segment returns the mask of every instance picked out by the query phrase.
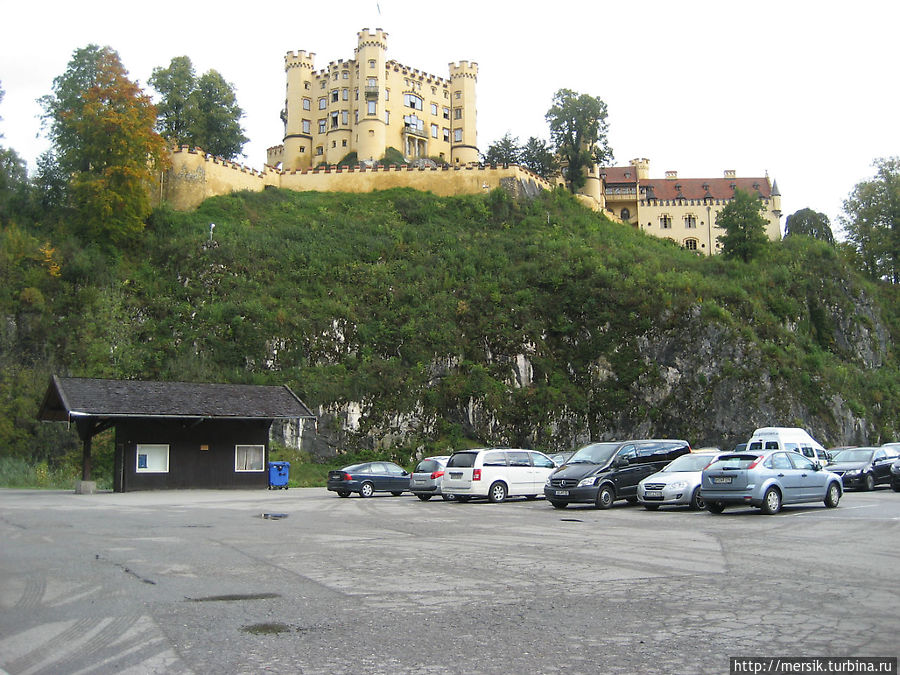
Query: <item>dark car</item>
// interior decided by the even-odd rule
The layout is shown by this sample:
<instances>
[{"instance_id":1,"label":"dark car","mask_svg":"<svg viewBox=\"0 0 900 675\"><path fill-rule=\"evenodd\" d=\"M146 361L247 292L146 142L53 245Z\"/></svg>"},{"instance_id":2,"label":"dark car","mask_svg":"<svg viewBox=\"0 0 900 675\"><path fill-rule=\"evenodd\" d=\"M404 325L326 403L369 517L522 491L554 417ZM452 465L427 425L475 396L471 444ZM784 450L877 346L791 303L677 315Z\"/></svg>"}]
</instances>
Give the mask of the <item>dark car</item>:
<instances>
[{"instance_id":1,"label":"dark car","mask_svg":"<svg viewBox=\"0 0 900 675\"><path fill-rule=\"evenodd\" d=\"M544 488L544 495L555 508L564 508L572 503L591 503L601 509L608 509L617 499L626 499L632 502L637 502L637 486L640 481L661 469L672 460L691 451L689 443L683 440L665 440L653 439L594 443L581 448L561 467L550 475Z\"/></svg>"},{"instance_id":2,"label":"dark car","mask_svg":"<svg viewBox=\"0 0 900 675\"><path fill-rule=\"evenodd\" d=\"M826 466L827 470L837 474L842 478L844 487L873 491L876 485L891 483L891 465L897 458L897 452L890 448L880 447L857 447L839 451L833 455L831 462Z\"/></svg>"},{"instance_id":3,"label":"dark car","mask_svg":"<svg viewBox=\"0 0 900 675\"><path fill-rule=\"evenodd\" d=\"M896 492L900 492L900 459L898 459L892 463L890 471L891 473L891 485L892 489Z\"/></svg>"},{"instance_id":4,"label":"dark car","mask_svg":"<svg viewBox=\"0 0 900 675\"><path fill-rule=\"evenodd\" d=\"M327 489L336 493L341 497L347 497L354 491L362 497L370 497L376 492L390 492L397 497L409 489L410 474L401 467L391 462L383 461L374 461L349 466L328 472Z\"/></svg>"}]
</instances>

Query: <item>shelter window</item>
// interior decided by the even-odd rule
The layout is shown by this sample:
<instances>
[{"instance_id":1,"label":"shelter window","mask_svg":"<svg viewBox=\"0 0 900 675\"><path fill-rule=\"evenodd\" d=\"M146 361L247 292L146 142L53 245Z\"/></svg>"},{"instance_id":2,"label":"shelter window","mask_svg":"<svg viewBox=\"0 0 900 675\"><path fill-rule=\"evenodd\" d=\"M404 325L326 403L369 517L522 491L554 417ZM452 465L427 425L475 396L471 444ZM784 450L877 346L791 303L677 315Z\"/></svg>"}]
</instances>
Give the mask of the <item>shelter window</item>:
<instances>
[{"instance_id":1,"label":"shelter window","mask_svg":"<svg viewBox=\"0 0 900 675\"><path fill-rule=\"evenodd\" d=\"M235 445L235 472L259 472L264 470L264 461L265 449L264 445Z\"/></svg>"},{"instance_id":2,"label":"shelter window","mask_svg":"<svg viewBox=\"0 0 900 675\"><path fill-rule=\"evenodd\" d=\"M138 444L136 450L136 473L168 473L169 469L169 445L165 444Z\"/></svg>"}]
</instances>

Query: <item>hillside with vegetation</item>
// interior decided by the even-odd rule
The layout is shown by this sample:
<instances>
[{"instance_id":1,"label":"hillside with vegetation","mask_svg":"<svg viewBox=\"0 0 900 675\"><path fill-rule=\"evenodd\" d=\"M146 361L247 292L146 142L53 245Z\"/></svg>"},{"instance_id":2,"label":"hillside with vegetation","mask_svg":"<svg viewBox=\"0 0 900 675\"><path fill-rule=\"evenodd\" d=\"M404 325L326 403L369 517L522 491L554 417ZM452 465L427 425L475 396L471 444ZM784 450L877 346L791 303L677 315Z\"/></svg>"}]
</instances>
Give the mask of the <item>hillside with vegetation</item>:
<instances>
[{"instance_id":1,"label":"hillside with vegetation","mask_svg":"<svg viewBox=\"0 0 900 675\"><path fill-rule=\"evenodd\" d=\"M52 242L39 228L5 227L0 233L0 453L33 462L77 458L78 441L64 426L34 420L51 374L119 378L287 384L320 415L317 437L304 451L322 457L363 450L407 462L416 455L481 444L506 444L547 450L568 449L591 439L666 436L729 447L761 425L803 426L828 445L887 441L900 437L900 377L893 339L899 332L897 286L869 281L851 268L832 245L801 235L770 244L751 262L701 257L585 210L564 190L519 203L502 192L448 199L403 189L362 195L268 191L212 198L192 213L156 209L142 235L119 249L85 246L73 237Z\"/></svg>"}]
</instances>

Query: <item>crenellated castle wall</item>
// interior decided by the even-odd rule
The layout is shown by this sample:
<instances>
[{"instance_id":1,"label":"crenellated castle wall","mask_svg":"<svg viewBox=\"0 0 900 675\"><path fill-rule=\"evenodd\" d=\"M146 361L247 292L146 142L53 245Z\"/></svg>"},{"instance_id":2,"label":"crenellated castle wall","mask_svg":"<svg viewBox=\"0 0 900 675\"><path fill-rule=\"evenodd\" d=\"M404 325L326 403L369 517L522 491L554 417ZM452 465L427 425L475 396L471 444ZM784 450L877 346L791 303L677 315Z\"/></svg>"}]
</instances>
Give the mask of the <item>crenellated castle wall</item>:
<instances>
[{"instance_id":1,"label":"crenellated castle wall","mask_svg":"<svg viewBox=\"0 0 900 675\"><path fill-rule=\"evenodd\" d=\"M207 198L244 190L261 191L268 186L299 191L344 192L361 193L400 187L432 192L440 196L483 193L501 187L516 194L533 194L540 190L552 190L556 185L517 165L418 168L409 166L329 168L289 171L283 171L268 167L260 171L207 154L197 148L180 147L172 151L170 168L163 175L155 195L155 205L165 201L175 210L184 211L194 209Z\"/></svg>"}]
</instances>

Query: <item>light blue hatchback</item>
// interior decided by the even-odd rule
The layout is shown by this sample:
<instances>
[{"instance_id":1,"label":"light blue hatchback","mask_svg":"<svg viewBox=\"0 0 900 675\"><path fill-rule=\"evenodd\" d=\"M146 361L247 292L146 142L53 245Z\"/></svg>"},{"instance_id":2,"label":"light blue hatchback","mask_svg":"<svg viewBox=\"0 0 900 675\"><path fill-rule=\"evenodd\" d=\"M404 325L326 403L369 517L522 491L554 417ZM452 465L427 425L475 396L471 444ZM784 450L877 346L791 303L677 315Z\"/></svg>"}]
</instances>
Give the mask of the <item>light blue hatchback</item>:
<instances>
[{"instance_id":1,"label":"light blue hatchback","mask_svg":"<svg viewBox=\"0 0 900 675\"><path fill-rule=\"evenodd\" d=\"M783 505L810 502L823 501L828 508L837 507L842 495L842 485L841 478L799 453L780 450L770 450L734 453L722 455L702 472L700 495L711 513L719 514L728 506L754 506L769 514L776 514Z\"/></svg>"}]
</instances>

